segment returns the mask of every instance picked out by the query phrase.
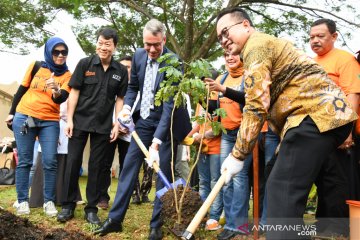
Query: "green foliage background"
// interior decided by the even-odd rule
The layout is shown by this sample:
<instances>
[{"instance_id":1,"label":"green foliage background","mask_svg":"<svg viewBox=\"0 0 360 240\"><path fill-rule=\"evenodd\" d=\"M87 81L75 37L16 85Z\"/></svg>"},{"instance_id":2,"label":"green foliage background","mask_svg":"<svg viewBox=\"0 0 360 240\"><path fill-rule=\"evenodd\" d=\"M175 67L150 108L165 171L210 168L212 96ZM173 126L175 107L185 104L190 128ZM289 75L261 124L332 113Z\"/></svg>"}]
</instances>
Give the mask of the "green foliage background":
<instances>
[{"instance_id":1,"label":"green foliage background","mask_svg":"<svg viewBox=\"0 0 360 240\"><path fill-rule=\"evenodd\" d=\"M216 36L215 22L218 12L225 7L240 6L249 12L252 17L257 28L262 31L278 36L290 35L297 36L299 46L307 40L307 29L313 20L322 17L328 17L337 20L342 35L345 39L351 35L351 31L359 31L359 14L355 10L354 1L336 0L286 0L192 0L146 0L138 1L116 0L3 0L0 3L0 51L14 51L20 54L28 54L28 44L40 46L54 33L46 31L46 25L50 23L60 11L65 11L74 17L75 22L73 30L83 50L88 54L93 53L96 33L99 27L98 21L89 19L98 19L105 20L108 25L118 30L120 38L117 51L119 56L131 55L137 47L142 47L142 28L145 22L152 18L157 18L164 23L167 29L167 46L185 61L190 62L197 59L206 59L211 62L222 55L222 51L217 43ZM316 3L318 7L309 7L311 3Z\"/></svg>"}]
</instances>

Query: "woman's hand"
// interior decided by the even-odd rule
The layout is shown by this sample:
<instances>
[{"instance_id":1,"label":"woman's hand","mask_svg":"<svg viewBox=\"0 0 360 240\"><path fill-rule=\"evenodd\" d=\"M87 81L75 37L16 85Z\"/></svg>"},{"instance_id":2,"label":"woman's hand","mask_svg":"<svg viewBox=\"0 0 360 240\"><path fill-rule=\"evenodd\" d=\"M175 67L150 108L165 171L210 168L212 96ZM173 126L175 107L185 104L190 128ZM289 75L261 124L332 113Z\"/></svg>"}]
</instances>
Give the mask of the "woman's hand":
<instances>
[{"instance_id":1,"label":"woman's hand","mask_svg":"<svg viewBox=\"0 0 360 240\"><path fill-rule=\"evenodd\" d=\"M207 85L209 86L209 90L212 91L220 92L225 93L226 89L226 87L218 83L214 80L210 78L205 78L204 80Z\"/></svg>"},{"instance_id":2,"label":"woman's hand","mask_svg":"<svg viewBox=\"0 0 360 240\"><path fill-rule=\"evenodd\" d=\"M5 120L5 121L8 125L12 125L12 120L13 122L14 115L10 114L9 114Z\"/></svg>"},{"instance_id":3,"label":"woman's hand","mask_svg":"<svg viewBox=\"0 0 360 240\"><path fill-rule=\"evenodd\" d=\"M61 94L60 90L60 86L56 83L53 77L54 75L54 73L52 73L50 78L47 81L46 79L46 84L47 88L52 89L53 96L56 98Z\"/></svg>"}]
</instances>

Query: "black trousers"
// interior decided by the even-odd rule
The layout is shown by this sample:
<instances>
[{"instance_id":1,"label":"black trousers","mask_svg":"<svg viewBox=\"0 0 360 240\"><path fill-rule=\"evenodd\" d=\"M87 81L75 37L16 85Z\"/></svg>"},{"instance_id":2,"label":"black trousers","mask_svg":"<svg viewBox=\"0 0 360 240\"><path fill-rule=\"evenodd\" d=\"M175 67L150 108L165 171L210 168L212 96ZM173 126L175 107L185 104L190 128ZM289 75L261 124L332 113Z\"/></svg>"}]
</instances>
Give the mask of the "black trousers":
<instances>
[{"instance_id":1,"label":"black trousers","mask_svg":"<svg viewBox=\"0 0 360 240\"><path fill-rule=\"evenodd\" d=\"M90 156L88 164L88 179L86 189L87 204L85 208L85 212L97 212L98 210L96 206L99 199L98 182L100 178L101 169L103 169L106 150L110 140L109 134L102 134L73 129L73 136L69 138L68 149L68 155L63 188L62 193L62 208L75 209L76 204L77 188L79 178L79 174L82 163L84 149L89 136L90 134Z\"/></svg>"},{"instance_id":2,"label":"black trousers","mask_svg":"<svg viewBox=\"0 0 360 240\"><path fill-rule=\"evenodd\" d=\"M110 197L108 193L108 189L111 183L111 169L116 149L116 147L118 148L119 160L119 177L122 170L125 157L130 143L126 141L121 139L117 139L117 140L113 142L108 144L108 149L106 152L106 157L104 160L104 166L101 170L99 183L99 187L98 188L100 193L99 201L109 201Z\"/></svg>"},{"instance_id":3,"label":"black trousers","mask_svg":"<svg viewBox=\"0 0 360 240\"><path fill-rule=\"evenodd\" d=\"M298 127L288 130L282 141L278 156L267 183L268 201L268 216L267 223L272 226L280 225L281 226L288 226L303 225L303 215L305 210L307 198L312 185L318 177L322 169L327 168L329 154L335 149L344 141L351 131L352 123L326 132L320 133L316 125L310 117L306 117ZM286 230L272 227L267 233L267 239L305 239L310 236L300 235L297 230ZM335 195L338 188L333 188L324 194L324 198Z\"/></svg>"},{"instance_id":4,"label":"black trousers","mask_svg":"<svg viewBox=\"0 0 360 240\"><path fill-rule=\"evenodd\" d=\"M360 158L356 156L356 151L359 146L360 145L356 144L347 150L337 149L330 154L326 168L323 168L315 182L318 188L318 203L316 215L318 220L317 225L317 231L330 233L347 236L349 232L349 208L345 200L360 200L360 189L359 166L359 162ZM327 193L333 188L337 188L337 191L331 191L332 195L330 197ZM355 142L357 142L357 136L353 133Z\"/></svg>"},{"instance_id":5,"label":"black trousers","mask_svg":"<svg viewBox=\"0 0 360 240\"><path fill-rule=\"evenodd\" d=\"M350 164L350 159L346 151L341 149L337 149L331 153L324 166L321 170L315 182L317 188L318 198L318 202L316 214L317 221L317 232L325 232L347 236L349 232L349 208L345 201L350 199L349 190L349 180L348 175Z\"/></svg>"},{"instance_id":6,"label":"black trousers","mask_svg":"<svg viewBox=\"0 0 360 240\"><path fill-rule=\"evenodd\" d=\"M36 166L32 182L31 189L31 193L29 201L29 206L32 208L42 207L44 202L43 188L44 184L43 173L43 167L41 159L42 155L40 151L38 154ZM57 154L58 168L57 168L56 191L56 200L55 205L61 205L62 190L63 186L65 170L67 159L67 154ZM75 200L76 202L82 200L80 189L78 183L76 193L77 196Z\"/></svg>"},{"instance_id":7,"label":"black trousers","mask_svg":"<svg viewBox=\"0 0 360 240\"><path fill-rule=\"evenodd\" d=\"M146 162L144 161L142 165L143 171L143 177L140 185L139 176L137 179L133 194L133 197L137 196L138 197L147 197L152 187L152 178L154 170L148 166Z\"/></svg>"}]
</instances>

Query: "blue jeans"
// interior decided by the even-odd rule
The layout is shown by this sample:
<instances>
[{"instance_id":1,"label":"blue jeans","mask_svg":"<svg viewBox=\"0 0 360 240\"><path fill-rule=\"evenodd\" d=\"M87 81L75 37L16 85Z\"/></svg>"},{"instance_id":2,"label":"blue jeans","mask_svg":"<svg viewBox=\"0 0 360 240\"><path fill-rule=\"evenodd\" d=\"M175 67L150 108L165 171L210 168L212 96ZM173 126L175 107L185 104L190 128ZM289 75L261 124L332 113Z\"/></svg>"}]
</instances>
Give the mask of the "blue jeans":
<instances>
[{"instance_id":1,"label":"blue jeans","mask_svg":"<svg viewBox=\"0 0 360 240\"><path fill-rule=\"evenodd\" d=\"M59 121L47 121L34 118L34 120L36 127L28 129L27 133L23 135L21 129L28 116L20 113L16 113L13 122L13 129L17 146L19 163L16 168L16 186L17 196L19 203L26 201L29 201L29 180L30 170L33 164L34 144L37 136L38 136L42 151L42 161L44 172L44 202L51 201L55 202L56 177L57 173L57 161L56 157L59 134Z\"/></svg>"},{"instance_id":2,"label":"blue jeans","mask_svg":"<svg viewBox=\"0 0 360 240\"><path fill-rule=\"evenodd\" d=\"M265 165L266 165L270 162L274 155L277 147L280 141L280 137L273 132L270 128L268 128L268 132L265 133L265 147L264 151ZM267 198L266 181L265 184L265 189L263 203L263 208L260 221L260 225L264 225L266 224L267 210Z\"/></svg>"},{"instance_id":3,"label":"blue jeans","mask_svg":"<svg viewBox=\"0 0 360 240\"><path fill-rule=\"evenodd\" d=\"M249 199L249 182L248 173L250 166L252 162L252 153L244 161L244 167L239 173L235 175L229 183L223 187L223 195L224 209L226 221L224 228L230 230L239 232L248 233L248 229L247 227L248 221ZM238 129L234 130L227 130L227 134L223 134L221 140L221 163L223 163L226 158L232 150L236 140Z\"/></svg>"},{"instance_id":4,"label":"blue jeans","mask_svg":"<svg viewBox=\"0 0 360 240\"><path fill-rule=\"evenodd\" d=\"M212 189L215 185L220 176L220 154L201 154L197 166L198 171L199 175L199 192L201 197L203 201L207 198ZM221 215L223 208L222 190L220 191L211 206L210 211L210 218L218 221Z\"/></svg>"}]
</instances>

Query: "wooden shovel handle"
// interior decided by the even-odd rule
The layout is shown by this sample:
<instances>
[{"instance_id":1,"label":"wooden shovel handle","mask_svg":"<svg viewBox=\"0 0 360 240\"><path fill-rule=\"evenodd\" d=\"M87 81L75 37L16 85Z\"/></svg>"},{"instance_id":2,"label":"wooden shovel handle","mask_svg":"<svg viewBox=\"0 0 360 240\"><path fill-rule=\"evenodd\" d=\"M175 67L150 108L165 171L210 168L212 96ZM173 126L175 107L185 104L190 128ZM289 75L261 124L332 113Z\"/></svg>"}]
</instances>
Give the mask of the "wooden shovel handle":
<instances>
[{"instance_id":1,"label":"wooden shovel handle","mask_svg":"<svg viewBox=\"0 0 360 240\"><path fill-rule=\"evenodd\" d=\"M194 234L200 223L207 213L208 210L213 202L225 183L226 174L226 170L225 170L218 180L208 196L198 211L189 225L186 230L186 231L192 233L190 234Z\"/></svg>"},{"instance_id":2,"label":"wooden shovel handle","mask_svg":"<svg viewBox=\"0 0 360 240\"><path fill-rule=\"evenodd\" d=\"M146 157L147 158L149 158L149 153L147 149L136 132L137 131L133 131L132 134L133 139L135 140L142 151ZM154 160L153 164L153 168L157 174L160 170L160 169L157 163Z\"/></svg>"}]
</instances>

